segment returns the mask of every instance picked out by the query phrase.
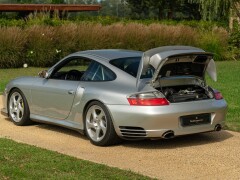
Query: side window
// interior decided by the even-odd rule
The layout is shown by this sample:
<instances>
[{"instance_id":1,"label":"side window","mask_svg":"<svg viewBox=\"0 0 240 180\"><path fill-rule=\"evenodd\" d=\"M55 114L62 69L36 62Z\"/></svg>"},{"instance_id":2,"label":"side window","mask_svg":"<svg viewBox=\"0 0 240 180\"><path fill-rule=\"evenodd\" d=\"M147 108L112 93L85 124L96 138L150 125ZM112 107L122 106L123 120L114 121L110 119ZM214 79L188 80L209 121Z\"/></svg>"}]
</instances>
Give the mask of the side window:
<instances>
[{"instance_id":1,"label":"side window","mask_svg":"<svg viewBox=\"0 0 240 180\"><path fill-rule=\"evenodd\" d=\"M116 79L116 76L111 70L97 62L92 62L90 66L88 68L84 75L83 74L82 80L87 81L110 81Z\"/></svg>"},{"instance_id":2,"label":"side window","mask_svg":"<svg viewBox=\"0 0 240 180\"><path fill-rule=\"evenodd\" d=\"M127 73L135 77L137 76L138 69L141 58L142 57L130 57L128 58L123 58L111 60L110 63L111 64Z\"/></svg>"},{"instance_id":3,"label":"side window","mask_svg":"<svg viewBox=\"0 0 240 180\"><path fill-rule=\"evenodd\" d=\"M56 79L67 80L77 81L81 80L81 79L83 75L89 67L90 66L92 61L90 59L79 57L74 57L72 58L62 62L59 66L52 74L50 78L52 79Z\"/></svg>"},{"instance_id":4,"label":"side window","mask_svg":"<svg viewBox=\"0 0 240 180\"><path fill-rule=\"evenodd\" d=\"M72 69L77 70L83 72L85 72L90 64L91 62L91 60L83 58L78 58L70 60L66 65L64 65L60 70L59 68L59 72L66 72L70 70L74 70Z\"/></svg>"},{"instance_id":5,"label":"side window","mask_svg":"<svg viewBox=\"0 0 240 180\"><path fill-rule=\"evenodd\" d=\"M141 60L141 57L126 57L128 58L123 58L111 60L110 63L111 64L127 73L133 76L133 77L137 77L138 70L139 64ZM152 78L153 74L154 74L155 70L152 66L149 66L145 74L141 76L141 79L146 78Z\"/></svg>"}]
</instances>

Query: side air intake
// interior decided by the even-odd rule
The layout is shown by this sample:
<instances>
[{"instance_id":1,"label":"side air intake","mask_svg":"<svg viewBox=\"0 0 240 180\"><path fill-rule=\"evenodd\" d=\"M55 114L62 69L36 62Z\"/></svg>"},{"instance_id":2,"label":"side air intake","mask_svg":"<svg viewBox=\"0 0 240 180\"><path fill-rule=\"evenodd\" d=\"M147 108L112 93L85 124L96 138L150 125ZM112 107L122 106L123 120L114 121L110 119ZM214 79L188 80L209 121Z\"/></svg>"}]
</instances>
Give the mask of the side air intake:
<instances>
[{"instance_id":1,"label":"side air intake","mask_svg":"<svg viewBox=\"0 0 240 180\"><path fill-rule=\"evenodd\" d=\"M147 136L147 135L146 131L143 128L139 127L125 126L121 126L119 127L121 132L121 133L123 137L130 138L143 138Z\"/></svg>"}]
</instances>

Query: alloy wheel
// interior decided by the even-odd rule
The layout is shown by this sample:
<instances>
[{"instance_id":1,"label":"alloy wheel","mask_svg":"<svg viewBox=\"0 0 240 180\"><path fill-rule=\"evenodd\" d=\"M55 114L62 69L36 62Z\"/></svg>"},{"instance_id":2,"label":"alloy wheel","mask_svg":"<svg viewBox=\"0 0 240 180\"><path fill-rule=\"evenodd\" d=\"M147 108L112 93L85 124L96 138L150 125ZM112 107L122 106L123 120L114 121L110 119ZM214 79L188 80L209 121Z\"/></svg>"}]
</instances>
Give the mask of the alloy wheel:
<instances>
[{"instance_id":1,"label":"alloy wheel","mask_svg":"<svg viewBox=\"0 0 240 180\"><path fill-rule=\"evenodd\" d=\"M24 113L24 104L22 96L18 92L14 92L11 96L10 98L9 105L9 112L12 119L16 122L20 122L22 120Z\"/></svg>"},{"instance_id":2,"label":"alloy wheel","mask_svg":"<svg viewBox=\"0 0 240 180\"><path fill-rule=\"evenodd\" d=\"M106 115L104 111L101 107L97 105L92 105L88 110L86 116L86 129L90 138L94 141L97 142L101 141L105 136L107 129L107 122Z\"/></svg>"}]
</instances>

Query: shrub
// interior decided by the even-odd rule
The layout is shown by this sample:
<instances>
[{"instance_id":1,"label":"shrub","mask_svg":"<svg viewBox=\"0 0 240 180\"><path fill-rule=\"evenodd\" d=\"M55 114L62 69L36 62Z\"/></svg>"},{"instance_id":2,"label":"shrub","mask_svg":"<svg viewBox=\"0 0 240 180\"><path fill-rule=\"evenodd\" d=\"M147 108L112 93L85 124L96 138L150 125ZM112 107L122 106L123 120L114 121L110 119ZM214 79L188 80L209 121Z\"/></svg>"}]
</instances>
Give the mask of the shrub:
<instances>
[{"instance_id":1,"label":"shrub","mask_svg":"<svg viewBox=\"0 0 240 180\"><path fill-rule=\"evenodd\" d=\"M17 27L7 27L9 28L4 27L2 28L0 28L0 35L1 33L0 40L0 68L20 67L21 66L22 66L24 59L24 47L26 43L26 35L24 31Z\"/></svg>"},{"instance_id":2,"label":"shrub","mask_svg":"<svg viewBox=\"0 0 240 180\"><path fill-rule=\"evenodd\" d=\"M27 63L31 66L48 66L52 64L55 59L56 51L56 46L54 42L55 34L55 30L53 27L47 26L39 26L35 25L24 30L25 34L27 34L27 41L25 45L25 51L23 51L25 58L26 63Z\"/></svg>"},{"instance_id":3,"label":"shrub","mask_svg":"<svg viewBox=\"0 0 240 180\"><path fill-rule=\"evenodd\" d=\"M12 19L11 20L3 18L0 18L0 27L11 27L15 26L20 27L24 27L26 23L25 24L24 20L20 20Z\"/></svg>"},{"instance_id":4,"label":"shrub","mask_svg":"<svg viewBox=\"0 0 240 180\"><path fill-rule=\"evenodd\" d=\"M210 30L203 31L188 26L180 25L166 25L154 23L148 25L137 23L117 23L109 25L103 25L99 23L91 23L83 22L78 24L69 22L65 24L53 26L42 24L37 21L36 23L30 22L37 25L30 25L21 29L17 27L0 27L1 38L0 36L1 67L20 67L23 63L27 63L31 66L50 66L66 55L73 52L91 49L107 49L111 48L126 49L131 49L144 51L156 47L168 45L187 45L200 47L207 51L215 53L217 60L222 60L226 56L228 35L227 31L222 28L214 28ZM46 20L48 18L41 17Z\"/></svg>"},{"instance_id":5,"label":"shrub","mask_svg":"<svg viewBox=\"0 0 240 180\"><path fill-rule=\"evenodd\" d=\"M199 40L199 44L198 46L209 52L210 52L214 53L215 59L216 60L224 60L228 59L227 49L228 45L228 33L225 29L216 27L209 31L201 32L201 35Z\"/></svg>"},{"instance_id":6,"label":"shrub","mask_svg":"<svg viewBox=\"0 0 240 180\"><path fill-rule=\"evenodd\" d=\"M240 32L234 32L232 33L231 34L231 35L229 39L229 50L231 53L231 58L235 59L233 60L240 59Z\"/></svg>"}]
</instances>

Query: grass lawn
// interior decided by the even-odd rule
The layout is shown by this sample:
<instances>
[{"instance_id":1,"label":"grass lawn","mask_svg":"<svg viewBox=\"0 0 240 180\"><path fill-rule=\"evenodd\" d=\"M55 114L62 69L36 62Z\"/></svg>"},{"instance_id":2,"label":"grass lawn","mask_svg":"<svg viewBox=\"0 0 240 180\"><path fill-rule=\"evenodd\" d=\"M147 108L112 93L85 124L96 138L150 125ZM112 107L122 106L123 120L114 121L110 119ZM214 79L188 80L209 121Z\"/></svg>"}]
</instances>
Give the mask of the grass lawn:
<instances>
[{"instance_id":1,"label":"grass lawn","mask_svg":"<svg viewBox=\"0 0 240 180\"><path fill-rule=\"evenodd\" d=\"M40 71L45 69L43 68L33 68L29 67L31 68L28 68L24 69L26 68L12 69L0 69L0 95L3 92L6 85L10 80L16 78L16 77L25 76L37 76Z\"/></svg>"},{"instance_id":2,"label":"grass lawn","mask_svg":"<svg viewBox=\"0 0 240 180\"><path fill-rule=\"evenodd\" d=\"M228 103L228 112L226 121L226 125L228 129L236 131L240 131L240 76L240 61L227 61L223 62L217 62L218 79L217 83L210 80L208 80L208 83L213 87L217 89L221 92ZM36 75L39 71L45 69L43 68L29 68L25 69L21 68L22 69L0 69L0 93L3 92L4 88L7 83L7 82L16 77L22 76L25 75Z\"/></svg>"},{"instance_id":3,"label":"grass lawn","mask_svg":"<svg viewBox=\"0 0 240 180\"><path fill-rule=\"evenodd\" d=\"M226 124L227 129L233 130L236 131L240 131L240 61L230 61L226 62L217 62L217 67L218 79L217 83L210 80L208 82L211 86L218 90L222 93L228 104L228 111L227 115Z\"/></svg>"},{"instance_id":4,"label":"grass lawn","mask_svg":"<svg viewBox=\"0 0 240 180\"><path fill-rule=\"evenodd\" d=\"M64 155L58 153L43 149L32 146L14 142L14 141L2 138L0 138L0 179L150 179L150 178L134 173L130 171L121 170L117 168L113 168L103 165L98 164Z\"/></svg>"}]
</instances>

